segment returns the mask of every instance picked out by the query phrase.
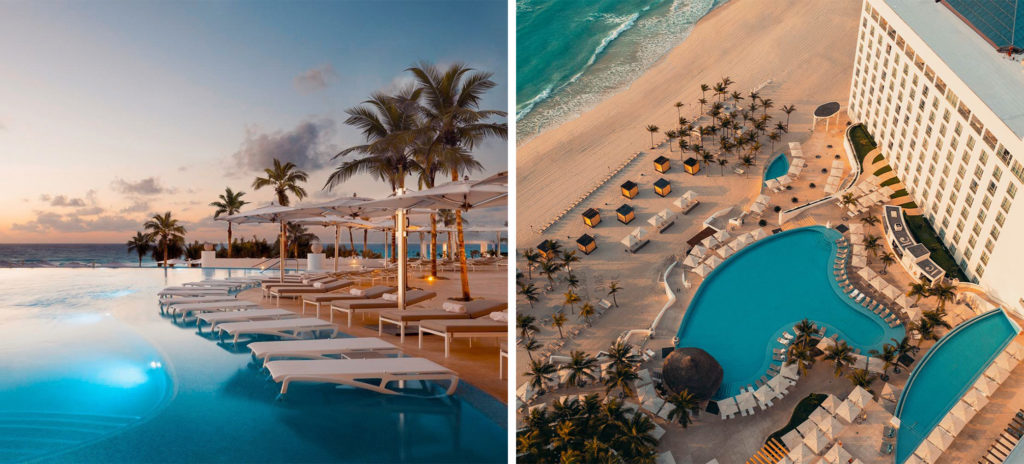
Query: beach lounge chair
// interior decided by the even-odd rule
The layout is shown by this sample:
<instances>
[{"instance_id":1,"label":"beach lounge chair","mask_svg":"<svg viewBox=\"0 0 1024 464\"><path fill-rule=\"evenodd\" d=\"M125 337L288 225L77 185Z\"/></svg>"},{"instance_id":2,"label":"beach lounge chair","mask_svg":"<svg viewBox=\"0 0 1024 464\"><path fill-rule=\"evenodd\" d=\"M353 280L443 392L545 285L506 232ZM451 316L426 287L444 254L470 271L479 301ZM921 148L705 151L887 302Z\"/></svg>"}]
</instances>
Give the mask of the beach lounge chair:
<instances>
[{"instance_id":1,"label":"beach lounge chair","mask_svg":"<svg viewBox=\"0 0 1024 464\"><path fill-rule=\"evenodd\" d=\"M205 322L211 326L211 331L215 329L216 325L220 323L250 321L280 319L299 316L295 313L284 309L276 309L258 308L238 311L216 312L200 313L197 317L196 325L197 331L201 332L201 325Z\"/></svg>"},{"instance_id":2,"label":"beach lounge chair","mask_svg":"<svg viewBox=\"0 0 1024 464\"><path fill-rule=\"evenodd\" d=\"M323 284L332 283L340 279L338 279L328 276L324 276L313 279L305 279L299 282L267 283L262 284L263 296L266 298L273 296L271 292L275 290L287 288L313 288L318 283Z\"/></svg>"},{"instance_id":3,"label":"beach lounge chair","mask_svg":"<svg viewBox=\"0 0 1024 464\"><path fill-rule=\"evenodd\" d=\"M236 299L236 297L231 295L215 295L211 296L185 297L173 297L161 298L157 301L162 308L172 304L186 304L193 303L216 302L232 301Z\"/></svg>"},{"instance_id":4,"label":"beach lounge chair","mask_svg":"<svg viewBox=\"0 0 1024 464\"><path fill-rule=\"evenodd\" d=\"M197 287L168 287L158 292L158 297L181 296L191 297L208 296L224 296L229 294L228 289L220 289Z\"/></svg>"},{"instance_id":5,"label":"beach lounge chair","mask_svg":"<svg viewBox=\"0 0 1024 464\"><path fill-rule=\"evenodd\" d=\"M304 340L265 341L253 342L248 345L254 359L262 360L264 365L268 362L283 358L326 359L349 358L357 354L399 354L400 352L397 346L375 337L364 337L360 338L339 338Z\"/></svg>"},{"instance_id":6,"label":"beach lounge chair","mask_svg":"<svg viewBox=\"0 0 1024 464\"><path fill-rule=\"evenodd\" d=\"M471 339L475 337L485 337L502 338L507 337L509 322L505 321L498 321L485 317L477 319L433 320L422 321L419 326L419 347L422 348L423 337L424 333L438 335L444 337L445 351L445 357L449 357L451 341L455 338L462 337Z\"/></svg>"},{"instance_id":7,"label":"beach lounge chair","mask_svg":"<svg viewBox=\"0 0 1024 464\"><path fill-rule=\"evenodd\" d=\"M354 282L350 280L334 280L332 281L320 282L308 287L278 287L273 289L269 292L271 296L275 297L277 305L281 297L292 298L297 298L306 294L332 292L340 290L346 287L352 286Z\"/></svg>"},{"instance_id":8,"label":"beach lounge chair","mask_svg":"<svg viewBox=\"0 0 1024 464\"><path fill-rule=\"evenodd\" d=\"M286 394L290 384L294 382L315 382L339 384L386 394L404 394L401 390L392 389L392 382L398 382L399 388L403 387L405 382L416 380L449 380L449 386L444 394L451 395L458 385L458 375L452 370L424 358L378 358L372 359L289 360L282 360L267 362L266 367L274 381L282 384L279 399Z\"/></svg>"},{"instance_id":9,"label":"beach lounge chair","mask_svg":"<svg viewBox=\"0 0 1024 464\"><path fill-rule=\"evenodd\" d=\"M398 309L397 295L393 293L384 294L382 298L372 299L347 300L335 301L330 305L331 313L331 321L333 322L334 311L339 311L347 314L347 326L351 328L352 317L355 312L379 312L383 310L394 309ZM406 292L406 306L413 305L435 298L437 293L423 290L411 290Z\"/></svg>"},{"instance_id":10,"label":"beach lounge chair","mask_svg":"<svg viewBox=\"0 0 1024 464\"><path fill-rule=\"evenodd\" d=\"M476 319L507 308L507 302L503 301L481 299L468 302L462 305L463 311L457 312L443 309L435 310L430 309L424 310L387 310L379 312L378 323L378 335L382 335L384 323L393 324L399 326L400 342L404 343L406 328L410 322L421 322L427 320L450 319Z\"/></svg>"},{"instance_id":11,"label":"beach lounge chair","mask_svg":"<svg viewBox=\"0 0 1024 464\"><path fill-rule=\"evenodd\" d=\"M395 292L397 287L383 285L360 289L352 289L347 293L339 292L333 293L329 292L319 293L302 294L302 312L304 313L306 305L312 305L316 307L316 314L319 318L319 313L322 305L341 300L371 299L380 297L386 293Z\"/></svg>"},{"instance_id":12,"label":"beach lounge chair","mask_svg":"<svg viewBox=\"0 0 1024 464\"><path fill-rule=\"evenodd\" d=\"M234 311L237 310L254 308L258 307L258 303L244 300L235 299L230 301L193 303L183 304L172 304L167 307L175 321L178 314L181 314L184 319L193 313L200 312Z\"/></svg>"},{"instance_id":13,"label":"beach lounge chair","mask_svg":"<svg viewBox=\"0 0 1024 464\"><path fill-rule=\"evenodd\" d=\"M289 319L223 323L215 327L222 340L225 334L232 336L236 344L241 336L269 335L285 339L302 339L304 334L311 333L315 336L322 332L331 331L331 338L336 334L337 330L333 324L316 318L293 318Z\"/></svg>"}]
</instances>

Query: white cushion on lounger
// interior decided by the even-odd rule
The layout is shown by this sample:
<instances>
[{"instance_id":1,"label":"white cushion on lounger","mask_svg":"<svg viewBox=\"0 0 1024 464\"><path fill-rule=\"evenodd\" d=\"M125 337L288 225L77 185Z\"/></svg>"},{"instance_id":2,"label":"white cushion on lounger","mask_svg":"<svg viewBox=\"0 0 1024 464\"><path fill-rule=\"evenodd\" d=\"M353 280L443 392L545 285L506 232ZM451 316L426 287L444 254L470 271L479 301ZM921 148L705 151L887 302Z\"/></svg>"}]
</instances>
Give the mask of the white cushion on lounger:
<instances>
[{"instance_id":1,"label":"white cushion on lounger","mask_svg":"<svg viewBox=\"0 0 1024 464\"><path fill-rule=\"evenodd\" d=\"M398 299L398 294L396 293L386 293L382 295L382 298L387 301L397 301Z\"/></svg>"},{"instance_id":2,"label":"white cushion on lounger","mask_svg":"<svg viewBox=\"0 0 1024 464\"><path fill-rule=\"evenodd\" d=\"M442 306L445 311L449 312L462 314L466 313L466 309L464 303L448 301L443 304Z\"/></svg>"},{"instance_id":3,"label":"white cushion on lounger","mask_svg":"<svg viewBox=\"0 0 1024 464\"><path fill-rule=\"evenodd\" d=\"M351 289L350 293L353 295L358 296L365 296L365 289Z\"/></svg>"},{"instance_id":4,"label":"white cushion on lounger","mask_svg":"<svg viewBox=\"0 0 1024 464\"><path fill-rule=\"evenodd\" d=\"M508 322L508 311L496 311L498 312L493 312L489 314L490 318L493 320L503 322Z\"/></svg>"}]
</instances>

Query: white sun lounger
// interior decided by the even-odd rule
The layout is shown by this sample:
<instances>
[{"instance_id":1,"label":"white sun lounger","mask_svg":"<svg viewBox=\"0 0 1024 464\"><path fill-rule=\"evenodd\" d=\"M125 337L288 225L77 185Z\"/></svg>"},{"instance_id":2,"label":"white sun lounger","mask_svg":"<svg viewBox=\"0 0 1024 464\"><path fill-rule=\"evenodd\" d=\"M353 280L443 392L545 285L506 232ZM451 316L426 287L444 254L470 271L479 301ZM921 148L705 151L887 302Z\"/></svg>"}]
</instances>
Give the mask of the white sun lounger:
<instances>
[{"instance_id":1,"label":"white sun lounger","mask_svg":"<svg viewBox=\"0 0 1024 464\"><path fill-rule=\"evenodd\" d=\"M374 359L300 360L283 360L267 362L266 367L274 381L282 384L279 398L286 394L289 386L292 382L314 382L339 384L373 391L384 394L401 395L401 391L390 389L389 384L396 381L402 383L412 380L448 380L450 384L444 395L452 395L458 384L458 375L452 370L424 358L380 358Z\"/></svg>"},{"instance_id":2,"label":"white sun lounger","mask_svg":"<svg viewBox=\"0 0 1024 464\"><path fill-rule=\"evenodd\" d=\"M223 288L231 290L235 290L240 289L246 285L245 283L235 282L230 282L210 280L205 280L203 281L187 282L182 284L182 286L190 287L209 288Z\"/></svg>"},{"instance_id":3,"label":"white sun lounger","mask_svg":"<svg viewBox=\"0 0 1024 464\"><path fill-rule=\"evenodd\" d=\"M237 311L215 312L200 313L197 317L197 331L201 331L201 326L204 321L211 326L211 332L215 329L218 324L231 322L250 321L282 319L293 317L298 317L298 314L284 309L276 309L259 308Z\"/></svg>"},{"instance_id":4,"label":"white sun lounger","mask_svg":"<svg viewBox=\"0 0 1024 464\"><path fill-rule=\"evenodd\" d=\"M258 303L245 300L235 299L231 301L194 303L182 304L172 304L168 306L172 315L176 318L179 313L184 317L188 317L191 313L200 312L231 311L258 307Z\"/></svg>"},{"instance_id":5,"label":"white sun lounger","mask_svg":"<svg viewBox=\"0 0 1024 464\"><path fill-rule=\"evenodd\" d=\"M274 288L269 291L270 296L274 296L277 304L279 304L280 297L293 298L301 297L306 294L315 293L333 292L353 285L355 283L350 280L335 280L328 282L320 282L311 286L303 287L280 287Z\"/></svg>"},{"instance_id":6,"label":"white sun lounger","mask_svg":"<svg viewBox=\"0 0 1024 464\"><path fill-rule=\"evenodd\" d=\"M266 363L280 358L335 359L339 357L348 358L355 354L371 353L378 354L399 354L400 352L397 346L378 338L371 337L363 338L342 338L253 342L248 345L254 359L262 359Z\"/></svg>"},{"instance_id":7,"label":"white sun lounger","mask_svg":"<svg viewBox=\"0 0 1024 464\"><path fill-rule=\"evenodd\" d=\"M320 282L326 283L329 282L334 282L336 279L327 275L309 279L303 279L299 281L271 282L265 282L261 284L264 297L270 297L270 291L281 288L289 287L294 288L308 288L313 287L315 283Z\"/></svg>"},{"instance_id":8,"label":"white sun lounger","mask_svg":"<svg viewBox=\"0 0 1024 464\"><path fill-rule=\"evenodd\" d=\"M237 343L241 335L268 335L286 339L300 339L306 332L317 333L322 331L331 330L331 338L336 334L337 330L333 324L316 318L293 318L289 319L223 323L218 325L216 329L222 339L225 334L233 336L233 342Z\"/></svg>"},{"instance_id":9,"label":"white sun lounger","mask_svg":"<svg viewBox=\"0 0 1024 464\"><path fill-rule=\"evenodd\" d=\"M168 297L159 299L160 306L163 307L173 304L185 304L194 303L235 301L237 297L230 295L214 295L212 296L184 297Z\"/></svg>"},{"instance_id":10,"label":"white sun lounger","mask_svg":"<svg viewBox=\"0 0 1024 464\"><path fill-rule=\"evenodd\" d=\"M158 292L158 297L171 296L209 296L218 295L222 296L230 293L225 289L219 289L196 287L168 287Z\"/></svg>"},{"instance_id":11,"label":"white sun lounger","mask_svg":"<svg viewBox=\"0 0 1024 464\"><path fill-rule=\"evenodd\" d=\"M348 300L367 299L380 298L383 294L397 291L397 287L381 285L362 289L353 289L346 293L339 292L333 293L327 292L306 294L302 295L302 312L304 313L307 304L312 305L316 307L316 315L319 317L321 306L325 304L330 305L333 301Z\"/></svg>"},{"instance_id":12,"label":"white sun lounger","mask_svg":"<svg viewBox=\"0 0 1024 464\"><path fill-rule=\"evenodd\" d=\"M398 301L384 297L384 298L372 299L350 300L334 301L331 305L331 320L333 323L333 316L335 311L340 311L347 314L347 325L351 328L352 317L355 312L378 312L391 309L398 309ZM435 297L436 293L424 290L411 290L406 292L406 305L411 306L431 299Z\"/></svg>"},{"instance_id":13,"label":"white sun lounger","mask_svg":"<svg viewBox=\"0 0 1024 464\"><path fill-rule=\"evenodd\" d=\"M442 309L408 310L389 310L381 311L378 316L378 335L382 335L384 324L391 324L399 326L400 342L404 343L406 328L410 322L418 323L426 320L445 319L473 319L486 316L493 312L507 309L507 302L483 299L467 302L462 307L464 312L452 312Z\"/></svg>"},{"instance_id":14,"label":"white sun lounger","mask_svg":"<svg viewBox=\"0 0 1024 464\"><path fill-rule=\"evenodd\" d=\"M424 333L433 334L444 337L445 349L445 358L450 355L450 345L453 339L459 337L470 339L470 346L472 346L472 339L481 337L496 338L506 338L510 322L494 320L488 317L483 317L478 319L431 320L425 320L420 323L418 332L419 342L419 348L422 348L423 338Z\"/></svg>"}]
</instances>

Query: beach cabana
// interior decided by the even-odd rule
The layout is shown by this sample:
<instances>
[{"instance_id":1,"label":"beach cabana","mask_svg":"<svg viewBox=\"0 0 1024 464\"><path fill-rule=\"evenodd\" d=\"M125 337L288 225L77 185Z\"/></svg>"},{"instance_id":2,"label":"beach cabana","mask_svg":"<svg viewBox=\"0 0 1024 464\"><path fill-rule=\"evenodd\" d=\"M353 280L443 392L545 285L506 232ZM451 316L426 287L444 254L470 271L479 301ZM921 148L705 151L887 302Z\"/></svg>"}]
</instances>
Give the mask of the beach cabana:
<instances>
[{"instance_id":1,"label":"beach cabana","mask_svg":"<svg viewBox=\"0 0 1024 464\"><path fill-rule=\"evenodd\" d=\"M718 255L722 257L723 259L727 258L733 254L734 252L730 247L726 246L723 246L717 249L717 251Z\"/></svg>"},{"instance_id":2,"label":"beach cabana","mask_svg":"<svg viewBox=\"0 0 1024 464\"><path fill-rule=\"evenodd\" d=\"M683 163L684 169L688 174L695 175L701 170L700 163L697 159L691 157L686 159Z\"/></svg>"},{"instance_id":3,"label":"beach cabana","mask_svg":"<svg viewBox=\"0 0 1024 464\"><path fill-rule=\"evenodd\" d=\"M654 187L655 193L662 197L665 197L671 193L671 185L669 181L663 178L661 178L654 182Z\"/></svg>"},{"instance_id":4,"label":"beach cabana","mask_svg":"<svg viewBox=\"0 0 1024 464\"><path fill-rule=\"evenodd\" d=\"M844 420L848 423L853 423L862 410L862 408L848 399L839 404L836 411L836 416L839 418Z\"/></svg>"},{"instance_id":5,"label":"beach cabana","mask_svg":"<svg viewBox=\"0 0 1024 464\"><path fill-rule=\"evenodd\" d=\"M941 451L946 450L953 441L954 437L941 427L935 427L929 435L928 434L927 440L937 447Z\"/></svg>"},{"instance_id":6,"label":"beach cabana","mask_svg":"<svg viewBox=\"0 0 1024 464\"><path fill-rule=\"evenodd\" d=\"M835 412L840 402L836 396L832 394L828 394L825 400L822 402L821 407L823 408L831 414L835 414Z\"/></svg>"},{"instance_id":7,"label":"beach cabana","mask_svg":"<svg viewBox=\"0 0 1024 464\"><path fill-rule=\"evenodd\" d=\"M847 464L851 462L853 458L851 454L844 449L841 445L837 443L830 448L824 455L824 460L830 464Z\"/></svg>"},{"instance_id":8,"label":"beach cabana","mask_svg":"<svg viewBox=\"0 0 1024 464\"><path fill-rule=\"evenodd\" d=\"M648 243L650 241L645 238L647 234L646 230L640 227L637 227L619 243L625 245L627 252L634 253Z\"/></svg>"},{"instance_id":9,"label":"beach cabana","mask_svg":"<svg viewBox=\"0 0 1024 464\"><path fill-rule=\"evenodd\" d=\"M699 265L699 259L695 255L691 254L686 256L683 261L682 264L688 267L693 268Z\"/></svg>"},{"instance_id":10,"label":"beach cabana","mask_svg":"<svg viewBox=\"0 0 1024 464\"><path fill-rule=\"evenodd\" d=\"M596 242L593 237L587 234L582 234L576 241L578 247L581 252L588 255L592 252L597 248Z\"/></svg>"},{"instance_id":11,"label":"beach cabana","mask_svg":"<svg viewBox=\"0 0 1024 464\"><path fill-rule=\"evenodd\" d=\"M704 263L700 263L700 265L694 268L693 271L696 274L701 277L705 277L713 270Z\"/></svg>"},{"instance_id":12,"label":"beach cabana","mask_svg":"<svg viewBox=\"0 0 1024 464\"><path fill-rule=\"evenodd\" d=\"M928 440L923 440L914 453L926 463L931 464L937 460L942 453L942 451Z\"/></svg>"},{"instance_id":13,"label":"beach cabana","mask_svg":"<svg viewBox=\"0 0 1024 464\"><path fill-rule=\"evenodd\" d=\"M669 227L674 224L676 216L675 214L667 209L661 211L647 220L654 228L657 232L661 233Z\"/></svg>"},{"instance_id":14,"label":"beach cabana","mask_svg":"<svg viewBox=\"0 0 1024 464\"><path fill-rule=\"evenodd\" d=\"M583 220L586 225L592 228L597 226L601 221L600 212L594 208L590 208L582 213Z\"/></svg>"},{"instance_id":15,"label":"beach cabana","mask_svg":"<svg viewBox=\"0 0 1024 464\"><path fill-rule=\"evenodd\" d=\"M627 204L623 204L623 205L616 209L617 218L621 223L625 224L629 224L635 217L633 208Z\"/></svg>"},{"instance_id":16,"label":"beach cabana","mask_svg":"<svg viewBox=\"0 0 1024 464\"><path fill-rule=\"evenodd\" d=\"M662 376L665 387L671 392L681 392L685 390L692 394L700 401L709 400L720 387L724 372L721 366L712 356L702 349L693 347L676 348L665 358L662 365ZM720 401L719 408L723 407Z\"/></svg>"},{"instance_id":17,"label":"beach cabana","mask_svg":"<svg viewBox=\"0 0 1024 464\"><path fill-rule=\"evenodd\" d=\"M682 214L686 214L699 204L696 193L691 190L686 192L677 199L673 201L673 205L677 207Z\"/></svg>"},{"instance_id":18,"label":"beach cabana","mask_svg":"<svg viewBox=\"0 0 1024 464\"><path fill-rule=\"evenodd\" d=\"M632 181L628 180L620 186L621 195L626 198L631 199L637 196L639 192L638 185Z\"/></svg>"},{"instance_id":19,"label":"beach cabana","mask_svg":"<svg viewBox=\"0 0 1024 464\"><path fill-rule=\"evenodd\" d=\"M703 258L707 254L708 250L707 248L703 246L698 244L690 250L689 254L697 257L698 258Z\"/></svg>"},{"instance_id":20,"label":"beach cabana","mask_svg":"<svg viewBox=\"0 0 1024 464\"><path fill-rule=\"evenodd\" d=\"M658 156L654 161L654 167L656 171L660 173L664 173L670 170L671 166L670 159L664 156Z\"/></svg>"},{"instance_id":21,"label":"beach cabana","mask_svg":"<svg viewBox=\"0 0 1024 464\"><path fill-rule=\"evenodd\" d=\"M851 401L862 408L866 406L868 403L873 401L872 395L866 390L860 386L856 386L847 397L847 400Z\"/></svg>"}]
</instances>

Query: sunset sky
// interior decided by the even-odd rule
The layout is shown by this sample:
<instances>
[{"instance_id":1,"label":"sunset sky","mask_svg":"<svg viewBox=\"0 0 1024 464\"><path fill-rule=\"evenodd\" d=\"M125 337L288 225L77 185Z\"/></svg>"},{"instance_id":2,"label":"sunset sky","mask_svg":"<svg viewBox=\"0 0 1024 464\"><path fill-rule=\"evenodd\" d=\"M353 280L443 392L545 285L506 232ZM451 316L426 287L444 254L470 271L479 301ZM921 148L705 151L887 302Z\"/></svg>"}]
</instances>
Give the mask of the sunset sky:
<instances>
[{"instance_id":1,"label":"sunset sky","mask_svg":"<svg viewBox=\"0 0 1024 464\"><path fill-rule=\"evenodd\" d=\"M502 1L329 2L44 2L0 3L0 148L3 171L0 193L0 243L124 243L152 213L167 211L186 221L188 241L225 241L224 222L213 222L210 204L227 186L246 191L252 207L272 200L271 190L251 191L252 179L275 157L294 162L311 174L307 188L315 202L357 192L362 196L378 197L388 194L387 186L365 178L355 179L329 194L320 190L335 163L329 158L342 148L362 142L359 132L343 124L346 109L357 105L374 91L390 89L411 79L403 70L423 60L443 64L460 61L493 74L498 85L485 98L483 108L507 110L506 3ZM480 177L507 169L506 142L491 140L474 153L487 169ZM245 225L236 234L269 236L274 228ZM483 215L476 223L502 224L500 216Z\"/></svg>"}]
</instances>

